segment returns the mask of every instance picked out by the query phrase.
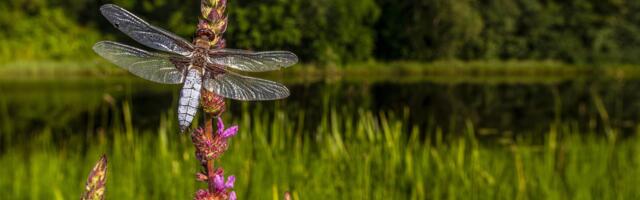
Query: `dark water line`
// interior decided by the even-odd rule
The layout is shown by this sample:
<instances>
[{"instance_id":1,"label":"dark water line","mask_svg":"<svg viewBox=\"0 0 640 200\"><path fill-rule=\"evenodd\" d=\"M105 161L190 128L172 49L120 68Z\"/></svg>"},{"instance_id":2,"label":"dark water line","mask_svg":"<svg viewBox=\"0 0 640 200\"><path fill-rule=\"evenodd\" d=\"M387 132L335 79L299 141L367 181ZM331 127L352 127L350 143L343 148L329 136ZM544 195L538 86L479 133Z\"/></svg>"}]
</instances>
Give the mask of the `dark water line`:
<instances>
[{"instance_id":1,"label":"dark water line","mask_svg":"<svg viewBox=\"0 0 640 200\"><path fill-rule=\"evenodd\" d=\"M448 82L424 80L408 82L327 81L307 82L289 85L292 96L281 101L244 103L230 102L229 115L235 117L242 115L245 109L252 110L259 109L266 113L280 111L294 116L304 112L304 127L313 130L325 113L334 110L343 117L356 118L359 112L369 111L376 115L382 112L392 114L403 119L407 127L419 127L425 135L440 130L447 134L461 134L470 122L480 135L509 135L546 133L553 124L573 124L582 132L600 132L606 129L615 129L624 134L633 133L640 117L640 80L590 79L581 78L547 82ZM60 136L71 134L95 134L102 129L111 128L121 111L123 101L130 104L133 122L136 128L142 130L156 130L161 116L175 108L179 86L170 86L126 79L122 80L96 80L3 82L0 86L0 128L3 141L16 140L40 133L45 127Z\"/></svg>"}]
</instances>

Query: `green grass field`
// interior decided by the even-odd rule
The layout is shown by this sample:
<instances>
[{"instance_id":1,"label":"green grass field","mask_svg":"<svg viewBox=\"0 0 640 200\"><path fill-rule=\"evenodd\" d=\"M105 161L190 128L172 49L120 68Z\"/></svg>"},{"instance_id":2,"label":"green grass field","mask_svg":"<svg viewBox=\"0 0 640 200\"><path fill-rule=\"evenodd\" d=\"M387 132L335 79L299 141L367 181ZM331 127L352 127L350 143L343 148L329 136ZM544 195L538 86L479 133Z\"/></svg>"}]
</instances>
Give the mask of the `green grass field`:
<instances>
[{"instance_id":1,"label":"green grass field","mask_svg":"<svg viewBox=\"0 0 640 200\"><path fill-rule=\"evenodd\" d=\"M243 114L225 120L240 125L240 134L231 140L231 147L218 164L226 169L226 173L237 175L236 190L240 199L283 199L284 191L290 191L294 199L639 199L640 193L636 188L640 183L640 135L620 136L612 128L604 132L578 132L569 124L555 124L545 133L487 139L479 136L471 123L466 125L466 131L458 133L424 132L403 122L404 113L373 113L363 110L350 117L333 108L321 114L322 119L317 127L304 127L304 110L297 113L276 112L269 114L258 109L252 110L244 109ZM22 133L2 132L2 138L5 143L0 158L0 193L3 199L77 199L82 191L85 176L103 152L110 158L106 199L191 199L197 188L205 186L193 180L198 167L188 135L178 135L173 113L169 112L161 117L160 126L153 130L139 130L132 122L128 103L114 108L113 125L93 133L79 132L73 136L61 138L47 129L23 142L16 142L15 136Z\"/></svg>"}]
</instances>

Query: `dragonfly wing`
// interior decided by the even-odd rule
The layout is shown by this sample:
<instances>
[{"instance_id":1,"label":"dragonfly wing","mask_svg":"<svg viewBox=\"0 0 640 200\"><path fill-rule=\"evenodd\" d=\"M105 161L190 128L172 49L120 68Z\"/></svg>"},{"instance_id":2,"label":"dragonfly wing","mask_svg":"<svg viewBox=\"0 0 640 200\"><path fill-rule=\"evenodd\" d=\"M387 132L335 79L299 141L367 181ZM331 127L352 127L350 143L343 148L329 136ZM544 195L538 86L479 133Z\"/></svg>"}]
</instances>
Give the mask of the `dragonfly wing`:
<instances>
[{"instance_id":1,"label":"dragonfly wing","mask_svg":"<svg viewBox=\"0 0 640 200\"><path fill-rule=\"evenodd\" d=\"M100 10L103 15L109 21L118 29L136 41L149 47L157 50L174 53L186 56L192 53L193 48L192 44L180 37L158 27L156 27L150 24L124 9L118 6L111 4L101 6Z\"/></svg>"},{"instance_id":2,"label":"dragonfly wing","mask_svg":"<svg viewBox=\"0 0 640 200\"><path fill-rule=\"evenodd\" d=\"M276 70L294 65L298 62L298 58L294 53L286 51L276 51L254 52L242 50L228 49L217 49L209 51L209 61L210 63L223 66L242 71L253 72L262 72Z\"/></svg>"},{"instance_id":3,"label":"dragonfly wing","mask_svg":"<svg viewBox=\"0 0 640 200\"><path fill-rule=\"evenodd\" d=\"M289 95L289 90L282 84L267 80L244 76L231 72L226 72L213 75L209 72L206 73L208 74L205 78L203 86L208 90L216 93L224 97L237 100L248 101L273 100L285 98Z\"/></svg>"},{"instance_id":4,"label":"dragonfly wing","mask_svg":"<svg viewBox=\"0 0 640 200\"><path fill-rule=\"evenodd\" d=\"M125 69L138 76L151 81L168 84L178 84L183 82L185 69L186 69L189 62L186 58L181 58L170 55L155 53L151 53L137 48L114 42L108 41L97 42L93 47L94 51L101 56L113 63Z\"/></svg>"}]
</instances>

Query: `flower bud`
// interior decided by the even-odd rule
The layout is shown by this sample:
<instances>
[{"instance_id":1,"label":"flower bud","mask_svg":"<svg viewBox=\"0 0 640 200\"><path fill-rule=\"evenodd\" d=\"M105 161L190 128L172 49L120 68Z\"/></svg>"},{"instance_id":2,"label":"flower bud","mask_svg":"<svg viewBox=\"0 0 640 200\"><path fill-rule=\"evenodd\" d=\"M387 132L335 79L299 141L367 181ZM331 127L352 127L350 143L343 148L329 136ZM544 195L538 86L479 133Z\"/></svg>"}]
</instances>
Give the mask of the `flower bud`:
<instances>
[{"instance_id":1,"label":"flower bud","mask_svg":"<svg viewBox=\"0 0 640 200\"><path fill-rule=\"evenodd\" d=\"M206 182L208 180L208 176L201 172L198 172L196 175L196 177L197 181L204 182Z\"/></svg>"},{"instance_id":2,"label":"flower bud","mask_svg":"<svg viewBox=\"0 0 640 200\"><path fill-rule=\"evenodd\" d=\"M201 103L202 106L205 113L210 114L216 116L220 116L225 110L225 105L226 105L223 97L218 95L213 92L209 91L205 89L206 90L202 90Z\"/></svg>"},{"instance_id":3,"label":"flower bud","mask_svg":"<svg viewBox=\"0 0 640 200\"><path fill-rule=\"evenodd\" d=\"M104 199L105 188L106 184L107 172L107 159L105 155L103 155L91 171L87 180L85 188L85 192L80 199L85 200L100 200Z\"/></svg>"}]
</instances>

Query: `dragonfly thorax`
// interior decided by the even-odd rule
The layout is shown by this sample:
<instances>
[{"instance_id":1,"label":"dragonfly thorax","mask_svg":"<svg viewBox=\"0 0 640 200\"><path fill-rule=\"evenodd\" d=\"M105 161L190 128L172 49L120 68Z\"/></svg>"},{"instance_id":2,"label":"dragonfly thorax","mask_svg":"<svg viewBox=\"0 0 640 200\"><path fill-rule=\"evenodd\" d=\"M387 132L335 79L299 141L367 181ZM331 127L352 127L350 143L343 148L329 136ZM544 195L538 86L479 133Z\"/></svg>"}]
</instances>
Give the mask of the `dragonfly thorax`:
<instances>
[{"instance_id":1,"label":"dragonfly thorax","mask_svg":"<svg viewBox=\"0 0 640 200\"><path fill-rule=\"evenodd\" d=\"M206 50L210 49L210 43L209 39L205 36L200 36L202 37L197 37L194 41L195 47L198 48L206 49Z\"/></svg>"},{"instance_id":2,"label":"dragonfly thorax","mask_svg":"<svg viewBox=\"0 0 640 200\"><path fill-rule=\"evenodd\" d=\"M207 64L207 58L208 54L207 53L208 49L203 48L199 47L195 47L191 61L191 63L192 67L196 67L202 69L204 69Z\"/></svg>"}]
</instances>

